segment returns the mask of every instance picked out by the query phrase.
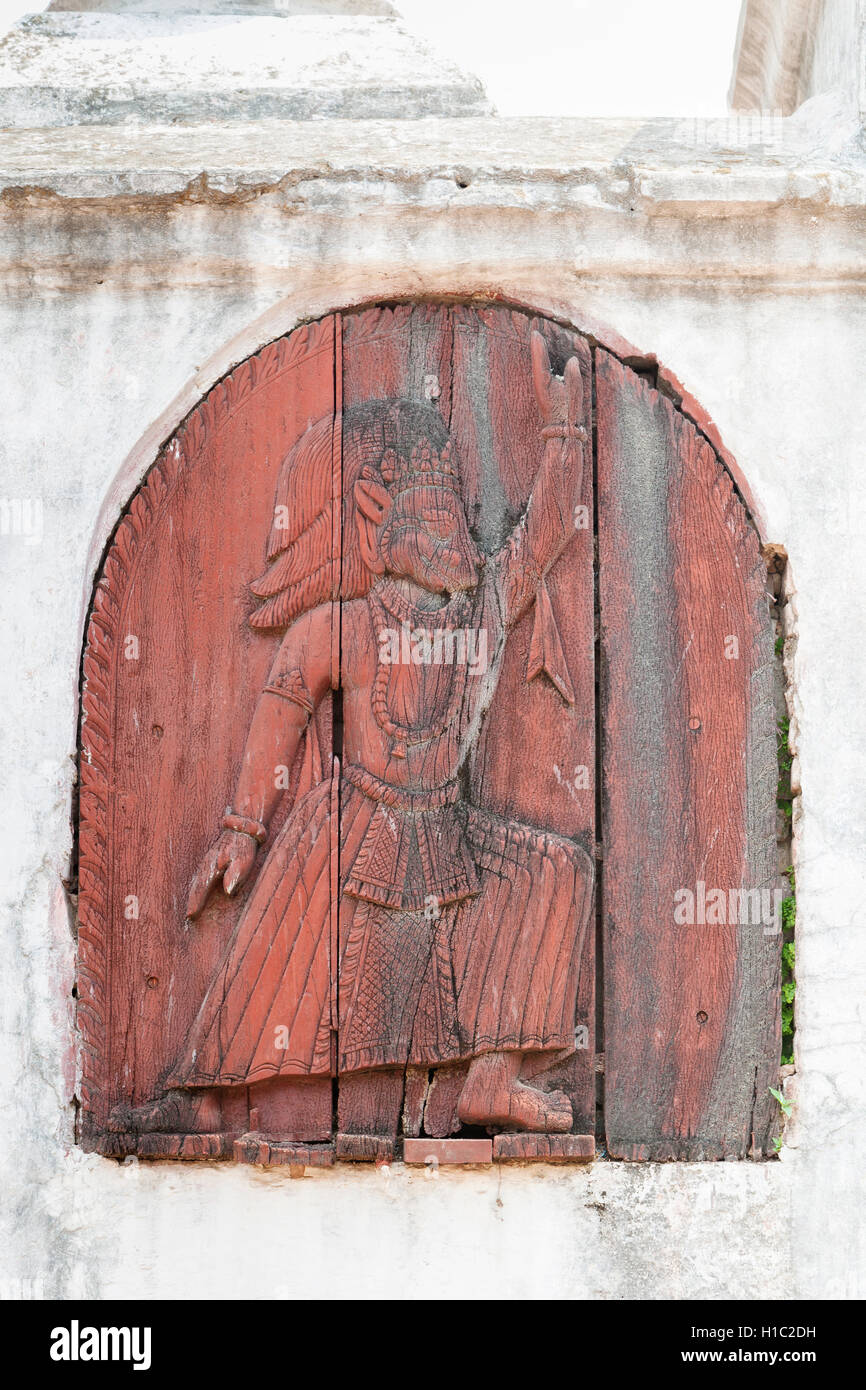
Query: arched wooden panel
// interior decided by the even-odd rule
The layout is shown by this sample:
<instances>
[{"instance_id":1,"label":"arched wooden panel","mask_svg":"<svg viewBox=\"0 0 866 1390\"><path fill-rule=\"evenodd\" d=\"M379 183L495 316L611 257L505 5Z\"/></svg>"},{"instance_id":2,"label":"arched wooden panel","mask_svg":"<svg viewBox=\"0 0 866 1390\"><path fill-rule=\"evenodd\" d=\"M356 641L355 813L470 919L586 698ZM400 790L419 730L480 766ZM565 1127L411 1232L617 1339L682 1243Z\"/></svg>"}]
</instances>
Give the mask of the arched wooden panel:
<instances>
[{"instance_id":1,"label":"arched wooden panel","mask_svg":"<svg viewBox=\"0 0 866 1390\"><path fill-rule=\"evenodd\" d=\"M215 387L168 443L117 528L96 590L85 652L81 752L79 998L84 1143L107 1153L295 1164L391 1157L400 1139L463 1161L590 1158L595 1134L595 924L592 912L599 722L602 736L607 1144L614 1158L735 1157L767 1147L778 1053L778 940L760 924L680 925L676 895L703 885L736 894L773 887L775 778L770 635L757 539L727 474L698 430L630 368L560 324L497 305L396 305L330 316L266 347ZM485 638L485 658L471 671L401 656L405 671L383 671L383 622L412 633L419 625ZM223 893L220 845L251 867L236 896ZM593 571L593 462L598 466L598 572ZM596 600L601 610L601 709L595 688Z\"/></svg>"},{"instance_id":2,"label":"arched wooden panel","mask_svg":"<svg viewBox=\"0 0 866 1390\"><path fill-rule=\"evenodd\" d=\"M743 922L742 890L770 893L775 885L775 734L772 695L773 639L765 595L766 574L756 534L714 450L666 397L612 355L597 351L597 386L604 864L603 888L607 1145L612 1156L633 1159L740 1158L767 1149L775 1106L767 1088L777 1082L780 1050L778 980L781 937L772 919L772 900L765 895L757 922ZM693 925L675 918L688 918L688 893L693 894Z\"/></svg>"}]
</instances>

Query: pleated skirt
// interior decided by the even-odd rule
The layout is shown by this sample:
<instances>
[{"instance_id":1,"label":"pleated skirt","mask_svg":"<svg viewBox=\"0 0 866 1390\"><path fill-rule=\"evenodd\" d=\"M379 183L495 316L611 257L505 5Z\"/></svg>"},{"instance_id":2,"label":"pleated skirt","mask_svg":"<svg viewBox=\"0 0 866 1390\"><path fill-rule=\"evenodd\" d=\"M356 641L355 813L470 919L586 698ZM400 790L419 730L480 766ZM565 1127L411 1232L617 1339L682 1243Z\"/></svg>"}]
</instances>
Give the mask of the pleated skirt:
<instances>
[{"instance_id":1,"label":"pleated skirt","mask_svg":"<svg viewBox=\"0 0 866 1390\"><path fill-rule=\"evenodd\" d=\"M588 855L572 841L463 805L466 839L478 873L479 892L461 901L410 912L361 899L342 892L379 803L345 780L340 788L339 875L333 861L338 848L332 824L336 803L330 781L319 784L298 802L270 849L168 1084L193 1087L241 1085L278 1076L332 1075L387 1066L442 1064L497 1050L558 1053L573 1050L580 958L591 907L593 868ZM340 881L339 915L332 911L333 888Z\"/></svg>"}]
</instances>

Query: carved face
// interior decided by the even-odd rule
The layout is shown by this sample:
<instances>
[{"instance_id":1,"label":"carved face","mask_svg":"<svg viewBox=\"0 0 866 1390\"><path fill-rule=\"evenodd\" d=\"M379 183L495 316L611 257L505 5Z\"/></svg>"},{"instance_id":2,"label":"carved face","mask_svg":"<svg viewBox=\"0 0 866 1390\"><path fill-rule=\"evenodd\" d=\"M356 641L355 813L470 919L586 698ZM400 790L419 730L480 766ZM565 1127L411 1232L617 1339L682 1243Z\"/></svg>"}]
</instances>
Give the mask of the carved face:
<instances>
[{"instance_id":1,"label":"carved face","mask_svg":"<svg viewBox=\"0 0 866 1390\"><path fill-rule=\"evenodd\" d=\"M483 559L470 534L460 498L451 489L430 484L418 484L399 492L392 502L380 534L381 554L386 570L395 575L409 578L426 588L438 593L472 589L476 583Z\"/></svg>"}]
</instances>

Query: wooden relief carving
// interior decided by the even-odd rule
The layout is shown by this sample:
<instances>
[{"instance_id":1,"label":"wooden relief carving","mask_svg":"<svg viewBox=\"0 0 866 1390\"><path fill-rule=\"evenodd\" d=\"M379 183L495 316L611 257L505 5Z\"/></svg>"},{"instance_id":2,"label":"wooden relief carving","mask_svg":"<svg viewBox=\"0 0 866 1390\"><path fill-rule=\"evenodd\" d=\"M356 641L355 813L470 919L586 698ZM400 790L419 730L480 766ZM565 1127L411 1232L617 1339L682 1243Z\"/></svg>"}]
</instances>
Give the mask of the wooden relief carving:
<instances>
[{"instance_id":1,"label":"wooden relief carving","mask_svg":"<svg viewBox=\"0 0 866 1390\"><path fill-rule=\"evenodd\" d=\"M768 1068L775 1036L759 983L772 974L772 949L734 935L680 957L659 905L691 862L710 863L745 886L766 874L763 630L756 608L756 544L715 455L683 418L624 366L563 327L507 308L416 305L329 316L261 350L216 387L169 442L119 526L96 591L85 650L81 765L79 999L84 1144L105 1154L313 1166L353 1160L583 1160L595 1154L596 726L602 716L606 871L604 881L608 1143L623 1158L743 1152L765 1121L750 1088ZM628 449L646 450L648 408L673 517L686 517L672 550L641 588L631 559L647 547L629 491ZM721 719L712 714L712 679L698 673L723 621L712 603L722 581L726 623L742 637L746 658L725 686ZM696 556L692 514L716 528L725 560L711 574ZM599 567L594 573L594 375L598 372ZM599 709L594 658L598 586L607 683ZM653 790L648 775L672 741L679 754ZM704 743L678 731L680 717L700 719ZM641 464L638 499L660 481ZM728 800L723 818L714 797L722 778ZM682 1017L707 1013L694 1037ZM661 658L644 670L656 636Z\"/></svg>"},{"instance_id":2,"label":"wooden relief carving","mask_svg":"<svg viewBox=\"0 0 866 1390\"><path fill-rule=\"evenodd\" d=\"M591 507L591 353L577 336L512 312L408 307L329 319L266 349L216 389L170 445L121 525L97 593L88 642L82 770L82 1030L85 1034L86 1138L103 1152L305 1163L390 1156L399 1137L510 1138L509 1156L587 1157L592 1151L592 947L594 710Z\"/></svg>"}]
</instances>

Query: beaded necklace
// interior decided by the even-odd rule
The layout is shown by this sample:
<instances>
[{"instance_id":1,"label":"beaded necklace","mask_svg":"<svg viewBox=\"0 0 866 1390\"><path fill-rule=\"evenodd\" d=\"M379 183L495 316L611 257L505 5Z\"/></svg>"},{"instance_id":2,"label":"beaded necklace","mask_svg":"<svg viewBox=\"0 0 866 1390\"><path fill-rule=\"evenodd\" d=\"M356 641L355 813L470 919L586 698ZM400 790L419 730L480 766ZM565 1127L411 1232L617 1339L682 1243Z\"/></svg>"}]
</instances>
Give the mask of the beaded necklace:
<instances>
[{"instance_id":1,"label":"beaded necklace","mask_svg":"<svg viewBox=\"0 0 866 1390\"><path fill-rule=\"evenodd\" d=\"M418 727L403 724L397 720L389 706L389 694L393 675L400 667L380 661L373 686L372 707L377 724L394 743L393 754L394 758L406 758L408 747L424 744L441 737L454 721L463 703L468 677L468 665L466 661L454 663L445 710L427 725ZM464 593L460 593L441 609L425 609L411 602L391 579L385 578L369 592L368 601L375 635L383 629L408 623L413 633L421 628L425 631L440 629L454 630L463 627L471 608L470 598Z\"/></svg>"}]
</instances>

